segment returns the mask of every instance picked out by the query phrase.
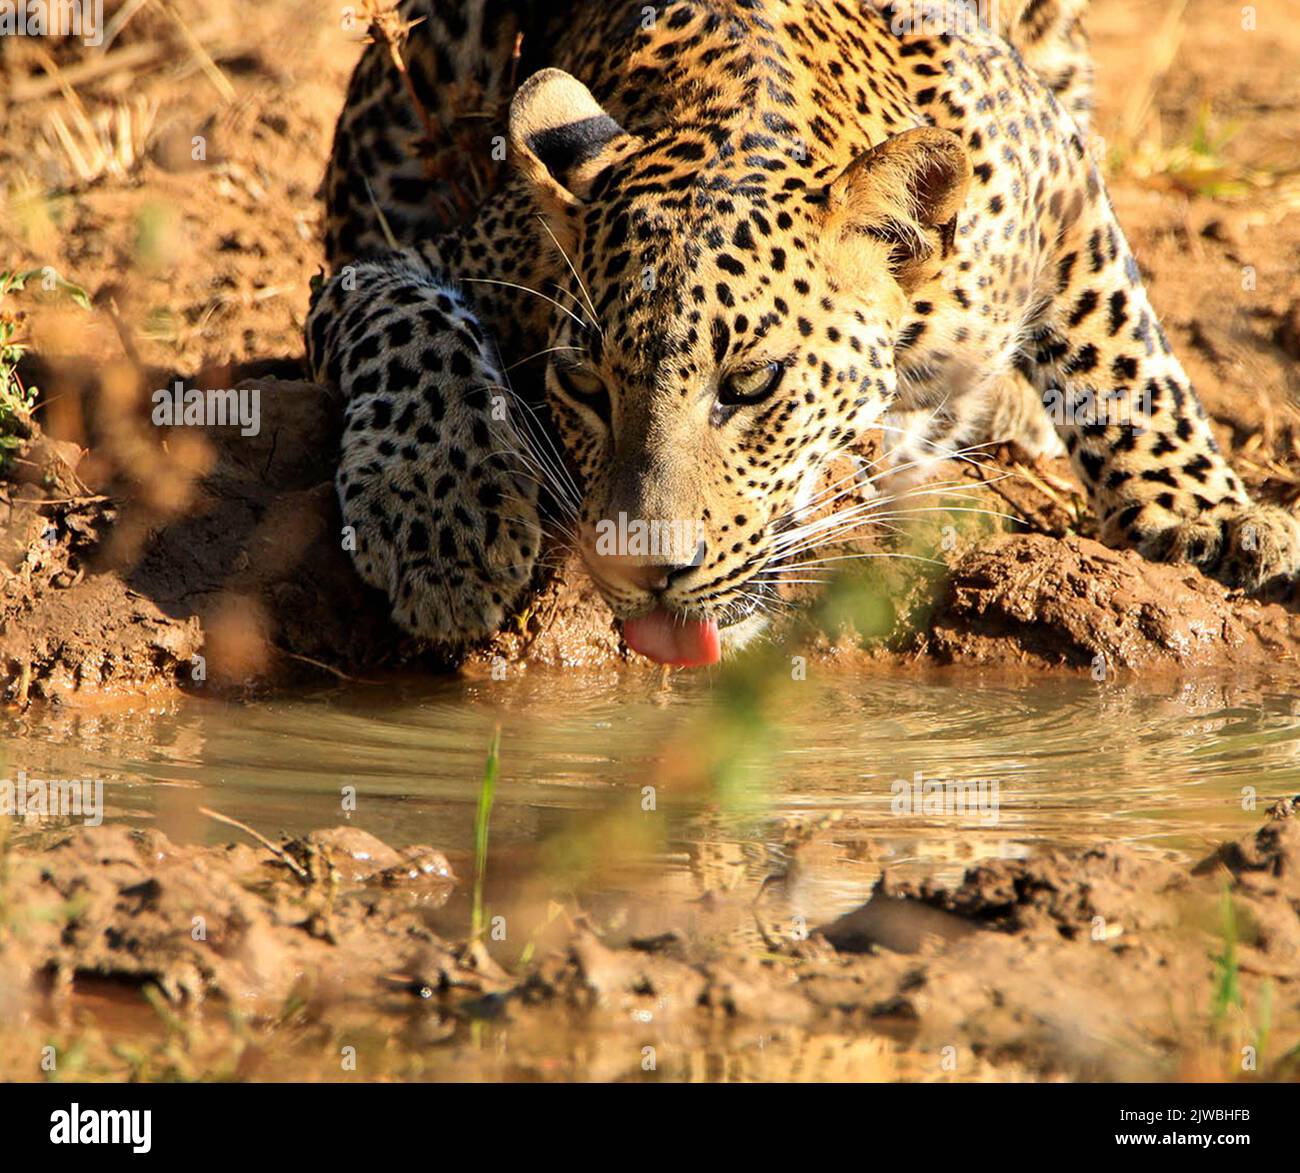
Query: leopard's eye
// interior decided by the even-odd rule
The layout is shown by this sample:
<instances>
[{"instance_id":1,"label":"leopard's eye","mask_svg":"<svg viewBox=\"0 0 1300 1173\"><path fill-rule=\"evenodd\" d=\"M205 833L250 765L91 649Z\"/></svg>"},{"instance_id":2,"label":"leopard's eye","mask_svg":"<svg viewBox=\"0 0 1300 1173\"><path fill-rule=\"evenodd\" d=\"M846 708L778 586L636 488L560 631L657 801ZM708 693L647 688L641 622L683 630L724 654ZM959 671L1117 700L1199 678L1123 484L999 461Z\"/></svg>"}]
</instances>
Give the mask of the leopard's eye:
<instances>
[{"instance_id":1,"label":"leopard's eye","mask_svg":"<svg viewBox=\"0 0 1300 1173\"><path fill-rule=\"evenodd\" d=\"M769 398L778 388L786 372L785 363L772 362L764 365L727 376L723 381L719 390L719 402L724 406L737 407L757 404Z\"/></svg>"},{"instance_id":2,"label":"leopard's eye","mask_svg":"<svg viewBox=\"0 0 1300 1173\"><path fill-rule=\"evenodd\" d=\"M589 367L556 363L554 367L557 380L562 390L568 397L597 414L604 423L609 423L611 413L608 393L602 378Z\"/></svg>"}]
</instances>

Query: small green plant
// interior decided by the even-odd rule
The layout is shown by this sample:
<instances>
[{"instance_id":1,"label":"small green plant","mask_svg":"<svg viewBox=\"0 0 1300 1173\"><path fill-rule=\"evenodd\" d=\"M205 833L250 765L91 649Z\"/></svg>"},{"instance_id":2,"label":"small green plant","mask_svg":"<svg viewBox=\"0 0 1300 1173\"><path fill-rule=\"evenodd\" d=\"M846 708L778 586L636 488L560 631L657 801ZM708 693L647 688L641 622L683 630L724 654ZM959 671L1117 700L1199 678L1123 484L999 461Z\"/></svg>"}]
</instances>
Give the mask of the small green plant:
<instances>
[{"instance_id":1,"label":"small green plant","mask_svg":"<svg viewBox=\"0 0 1300 1173\"><path fill-rule=\"evenodd\" d=\"M1222 1028L1230 1012L1239 1011L1244 1007L1239 981L1240 972L1237 951L1237 920L1230 894L1225 888L1221 898L1221 921L1224 944L1222 952L1212 957L1215 975L1211 1012L1211 1018L1217 1030Z\"/></svg>"},{"instance_id":2,"label":"small green plant","mask_svg":"<svg viewBox=\"0 0 1300 1173\"><path fill-rule=\"evenodd\" d=\"M475 874L473 894L471 929L471 940L478 940L482 932L484 920L483 889L486 871L490 818L499 771L500 729L494 731L480 788L475 823Z\"/></svg>"},{"instance_id":3,"label":"small green plant","mask_svg":"<svg viewBox=\"0 0 1300 1173\"><path fill-rule=\"evenodd\" d=\"M19 325L16 319L6 311L0 300L0 466L2 470L13 451L19 447L26 435L26 419L35 404L36 388L24 386L16 368L25 350L19 339ZM0 272L0 299L11 289L13 274Z\"/></svg>"},{"instance_id":4,"label":"small green plant","mask_svg":"<svg viewBox=\"0 0 1300 1173\"><path fill-rule=\"evenodd\" d=\"M1275 1058L1269 1054L1273 1023L1272 1004L1272 983L1266 980L1260 986L1253 1022L1247 1008L1241 985L1241 967L1237 948L1242 935L1242 925L1229 891L1225 888L1221 898L1220 912L1223 946L1221 951L1210 956L1215 970L1210 1012L1212 1037L1227 1055L1225 1073L1228 1078L1234 1078L1241 1069L1266 1079L1294 1078L1300 1061L1300 1044ZM1242 1056L1249 1051L1252 1065L1242 1068ZM1249 941L1252 928L1247 919L1246 936Z\"/></svg>"},{"instance_id":5,"label":"small green plant","mask_svg":"<svg viewBox=\"0 0 1300 1173\"><path fill-rule=\"evenodd\" d=\"M28 281L39 278L45 291L64 293L76 304L88 310L91 306L90 297L84 289L68 281L49 266L21 271L0 271L0 471L29 434L28 419L35 405L38 393L37 386L25 386L16 368L27 348L22 341L19 320L5 305L10 294L23 290Z\"/></svg>"},{"instance_id":6,"label":"small green plant","mask_svg":"<svg viewBox=\"0 0 1300 1173\"><path fill-rule=\"evenodd\" d=\"M1241 130L1240 123L1222 124L1216 120L1208 104L1202 104L1183 138L1167 143L1158 126L1147 136L1126 144L1115 144L1110 151L1109 165L1113 173L1124 175L1148 185L1225 201L1239 200L1258 190L1268 188L1293 171L1250 167L1231 158L1228 149Z\"/></svg>"}]
</instances>

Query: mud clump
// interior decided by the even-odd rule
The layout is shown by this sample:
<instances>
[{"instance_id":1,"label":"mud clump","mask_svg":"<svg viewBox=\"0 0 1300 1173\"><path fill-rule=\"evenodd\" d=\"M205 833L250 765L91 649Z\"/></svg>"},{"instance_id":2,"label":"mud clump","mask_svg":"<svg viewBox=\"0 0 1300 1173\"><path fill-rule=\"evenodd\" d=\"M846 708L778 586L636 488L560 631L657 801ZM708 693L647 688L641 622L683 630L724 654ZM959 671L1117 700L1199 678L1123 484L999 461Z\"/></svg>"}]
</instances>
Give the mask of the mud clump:
<instances>
[{"instance_id":1,"label":"mud clump","mask_svg":"<svg viewBox=\"0 0 1300 1173\"><path fill-rule=\"evenodd\" d=\"M833 959L811 958L804 972L809 995L841 1010L903 1025L914 1045L924 1049L964 1044L994 1062L1016 1059L1039 1069L1100 1078L1150 1078L1192 1071L1204 1059L1175 1040L1174 1016L1205 1017L1230 950L1235 978L1258 992L1261 981L1269 981L1284 1010L1278 1020L1294 1025L1300 1006L1300 913L1296 875L1300 860L1300 821L1281 816L1252 835L1225 845L1192 869L1139 856L1131 848L1049 853L1024 861L1000 861L976 866L955 889L882 881L870 902L817 934L835 949ZM902 934L896 921L910 918L914 923Z\"/></svg>"},{"instance_id":2,"label":"mud clump","mask_svg":"<svg viewBox=\"0 0 1300 1173\"><path fill-rule=\"evenodd\" d=\"M495 957L492 944L449 938L437 917L457 883L445 857L433 847L396 849L353 827L257 846L183 847L154 830L83 828L11 847L0 928L0 997L15 1022L26 1021L44 999L75 1006L84 984L106 978L130 987L155 986L177 1007L226 1002L256 1016L275 1016L286 999L298 998L323 1025L360 1008L380 1022L421 1014L411 1046L435 1036L448 1045L446 1062L459 1064L458 1032L475 1020L507 1021L521 1053L558 1029L614 1038L702 1037L730 1027L901 1040L923 1064L953 1048L986 1071L1004 1067L1037 1076L1141 1079L1202 1070L1226 963L1241 998L1250 1002L1270 983L1276 1054L1287 1054L1300 1019L1300 823L1282 803L1266 825L1190 867L1124 847L981 863L954 887L882 879L868 904L809 935L719 938L687 929L630 940L580 910L527 931L536 946Z\"/></svg>"},{"instance_id":3,"label":"mud clump","mask_svg":"<svg viewBox=\"0 0 1300 1173\"><path fill-rule=\"evenodd\" d=\"M8 894L23 893L21 906L10 905L0 956L0 982L11 991L44 974L60 989L89 976L158 986L171 1001L197 1003L214 996L245 1005L279 1005L305 974L315 992L351 985L365 972L377 981L379 960L392 962L416 945L437 946L437 938L424 927L420 912L444 902L456 883L445 858L427 847L395 851L362 831L343 827L288 843L272 854L247 847L178 847L157 831L111 826L73 831L39 853L16 852Z\"/></svg>"},{"instance_id":4,"label":"mud clump","mask_svg":"<svg viewBox=\"0 0 1300 1173\"><path fill-rule=\"evenodd\" d=\"M525 987L534 1003L558 1003L623 1019L742 1021L768 1029L826 1023L841 1037L872 1030L905 1039L914 1052L934 1057L936 1077L943 1052L964 1053L993 1070L1009 1065L1042 1076L1121 1079L1153 1078L1200 1070L1204 1037L1180 1037L1176 1017L1205 1026L1225 948L1221 915L1225 882L1239 936L1232 946L1242 989L1257 995L1261 979L1271 980L1277 1021L1295 1024L1300 1007L1300 973L1295 953L1300 931L1295 875L1300 862L1300 822L1281 817L1192 868L1144 856L1129 848L1048 853L1026 860L980 864L955 887L892 883L886 876L866 905L818 931L807 942L767 940L765 956L741 949L712 952L679 936L613 947L585 929L563 949L542 962Z\"/></svg>"},{"instance_id":5,"label":"mud clump","mask_svg":"<svg viewBox=\"0 0 1300 1173\"><path fill-rule=\"evenodd\" d=\"M1009 536L973 550L957 562L922 645L926 654L942 662L1059 667L1146 670L1263 665L1295 659L1300 642L1300 621L1290 609L1230 592L1192 568L1151 563L1133 551L1115 551L1091 540L1071 535L1058 540L1040 534Z\"/></svg>"}]
</instances>

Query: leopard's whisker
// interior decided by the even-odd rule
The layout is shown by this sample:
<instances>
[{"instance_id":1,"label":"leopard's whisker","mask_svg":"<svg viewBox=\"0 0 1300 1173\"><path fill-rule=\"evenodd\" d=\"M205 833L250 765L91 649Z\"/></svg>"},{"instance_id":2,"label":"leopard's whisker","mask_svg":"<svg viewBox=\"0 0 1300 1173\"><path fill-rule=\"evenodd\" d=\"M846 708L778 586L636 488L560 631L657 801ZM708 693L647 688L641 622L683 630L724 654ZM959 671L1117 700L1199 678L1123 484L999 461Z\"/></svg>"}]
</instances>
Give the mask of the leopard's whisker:
<instances>
[{"instance_id":1,"label":"leopard's whisker","mask_svg":"<svg viewBox=\"0 0 1300 1173\"><path fill-rule=\"evenodd\" d=\"M779 553L788 547L800 544L811 537L837 529L850 520L878 513L887 507L905 499L907 494L886 496L853 505L782 532L771 545Z\"/></svg>"},{"instance_id":2,"label":"leopard's whisker","mask_svg":"<svg viewBox=\"0 0 1300 1173\"><path fill-rule=\"evenodd\" d=\"M585 298L591 321L591 326L603 340L604 334L599 324L597 312L591 297L574 264L543 216L538 214L537 218L544 228L567 265Z\"/></svg>"},{"instance_id":3,"label":"leopard's whisker","mask_svg":"<svg viewBox=\"0 0 1300 1173\"><path fill-rule=\"evenodd\" d=\"M549 493L557 505L569 513L577 514L574 503L568 499L561 487L556 485L553 478L542 465L528 451L516 448L499 448L492 451L491 456L498 458L509 458L515 461L516 467L512 470L513 474L529 480L536 484L540 490Z\"/></svg>"},{"instance_id":4,"label":"leopard's whisker","mask_svg":"<svg viewBox=\"0 0 1300 1173\"><path fill-rule=\"evenodd\" d=\"M576 545L578 541L577 532L572 525L579 520L579 513L566 501L552 494L554 503L561 511L558 515L551 510L540 516L538 524L544 528L548 525L559 530ZM531 482L544 492L548 490L548 483L527 469L519 469L516 474L521 478ZM503 494L503 500L522 505L526 508L532 509L536 508L537 503L517 494Z\"/></svg>"},{"instance_id":5,"label":"leopard's whisker","mask_svg":"<svg viewBox=\"0 0 1300 1173\"><path fill-rule=\"evenodd\" d=\"M937 461L949 459L978 464L987 463L970 459L971 453L982 453L991 456L991 450L997 446L996 441L988 441L953 449L944 447L941 442L930 437L916 434L911 430L881 423L876 425L881 431L895 433L921 442L935 449L933 458ZM922 463L914 460L913 464ZM892 468L887 471L898 471ZM888 453L882 459L887 459Z\"/></svg>"},{"instance_id":6,"label":"leopard's whisker","mask_svg":"<svg viewBox=\"0 0 1300 1173\"><path fill-rule=\"evenodd\" d=\"M983 514L1017 521L1021 520L1014 515L981 508L948 505L940 506L921 506L890 512L884 512L884 506L896 502L872 502L843 511L822 520L819 525L806 527L801 535L793 540L774 543L773 550L780 557L788 557L798 550L804 550L842 539L845 534L869 524L876 524L883 520L902 520L926 512Z\"/></svg>"},{"instance_id":7,"label":"leopard's whisker","mask_svg":"<svg viewBox=\"0 0 1300 1173\"><path fill-rule=\"evenodd\" d=\"M943 561L925 556L894 551L867 552L863 551L823 560L819 563L802 563L786 568L792 570L802 569L806 565L822 564L832 562L862 559L892 558L919 561L941 566L947 565ZM771 570L778 570L782 568L769 568L757 573L754 578L767 578ZM789 581L782 578L781 581Z\"/></svg>"},{"instance_id":8,"label":"leopard's whisker","mask_svg":"<svg viewBox=\"0 0 1300 1173\"><path fill-rule=\"evenodd\" d=\"M919 508L890 514L866 515L855 518L841 528L829 534L818 536L815 540L794 549L781 551L779 557L783 559L796 556L801 553L845 540L849 534L867 527L876 525L883 520L903 520L917 513L927 512L957 513L962 512L979 514L1019 521L1014 515L981 509L954 507L936 507L932 509Z\"/></svg>"},{"instance_id":9,"label":"leopard's whisker","mask_svg":"<svg viewBox=\"0 0 1300 1173\"><path fill-rule=\"evenodd\" d=\"M547 491L550 487L547 481L525 468L515 469L514 474L535 484L543 491ZM572 510L568 503L557 496L555 499L556 503L564 508L575 521L578 515L576 510ZM534 503L527 502L524 498L516 496L508 499L513 500L520 504L529 505Z\"/></svg>"},{"instance_id":10,"label":"leopard's whisker","mask_svg":"<svg viewBox=\"0 0 1300 1173\"><path fill-rule=\"evenodd\" d=\"M554 306L573 320L584 331L596 327L585 322L560 302L538 290L513 282L489 278L461 278L465 283L477 283L493 285L511 288L534 295Z\"/></svg>"},{"instance_id":11,"label":"leopard's whisker","mask_svg":"<svg viewBox=\"0 0 1300 1173\"><path fill-rule=\"evenodd\" d=\"M525 448L532 462L547 480L553 495L576 517L581 503L581 494L576 483L565 465L564 458L549 431L538 417L537 409L519 394L508 381L503 385L491 385L496 389L506 391L523 410L523 430L517 427L511 429L515 440ZM525 453L516 452L520 457Z\"/></svg>"},{"instance_id":12,"label":"leopard's whisker","mask_svg":"<svg viewBox=\"0 0 1300 1173\"><path fill-rule=\"evenodd\" d=\"M810 536L810 540L789 548L783 548L777 551L778 557L788 557L798 551L826 545L843 540L846 535L869 526L876 526L885 521L903 521L923 512L935 512L948 513L967 512L1002 517L1013 516L976 508L955 507L922 507L892 512L866 512L845 517L836 525L821 533Z\"/></svg>"},{"instance_id":13,"label":"leopard's whisker","mask_svg":"<svg viewBox=\"0 0 1300 1173\"><path fill-rule=\"evenodd\" d=\"M504 368L503 373L508 373L538 358L563 351L586 352L587 347L563 345L551 347L537 352L517 361Z\"/></svg>"},{"instance_id":14,"label":"leopard's whisker","mask_svg":"<svg viewBox=\"0 0 1300 1173\"><path fill-rule=\"evenodd\" d=\"M878 477L865 477L864 470L860 468L838 479L799 508L799 513L805 515L827 505L861 488L874 486L877 480L921 465L927 461L918 459L890 467ZM979 450L983 445L974 445L944 453L944 458L962 460L970 453ZM887 455L865 463L866 469L875 468L887 459ZM926 486L917 486L934 490L938 485L928 481ZM837 493L833 491L846 482L853 482ZM945 483L970 483L965 481Z\"/></svg>"},{"instance_id":15,"label":"leopard's whisker","mask_svg":"<svg viewBox=\"0 0 1300 1173\"><path fill-rule=\"evenodd\" d=\"M575 548L580 544L575 531L555 517L543 517L538 524L539 531L544 535L549 531L556 532ZM526 505L530 503L519 497L506 497L505 499Z\"/></svg>"},{"instance_id":16,"label":"leopard's whisker","mask_svg":"<svg viewBox=\"0 0 1300 1173\"><path fill-rule=\"evenodd\" d=\"M576 512L581 500L576 486L554 454L548 454L537 441L537 436L532 433L532 426L528 424L528 431L523 432L515 428L510 436L501 436L501 429L496 429L499 438L507 442L512 439L523 447L519 448L508 447L499 451L500 455L509 455L524 460L538 471L546 483L546 487L559 499Z\"/></svg>"},{"instance_id":17,"label":"leopard's whisker","mask_svg":"<svg viewBox=\"0 0 1300 1173\"><path fill-rule=\"evenodd\" d=\"M507 381L504 388L524 410L525 423L537 457L547 465L551 474L566 491L566 495L576 504L580 503L582 495L565 462L564 455L550 431L539 417L539 410L516 391Z\"/></svg>"},{"instance_id":18,"label":"leopard's whisker","mask_svg":"<svg viewBox=\"0 0 1300 1173\"><path fill-rule=\"evenodd\" d=\"M932 481L895 493L880 494L860 503L852 508L878 507L896 502L942 494L950 496L964 496L970 499L978 499L977 493L982 486L963 479L954 479L945 481ZM815 519L802 525L816 525L819 519Z\"/></svg>"}]
</instances>

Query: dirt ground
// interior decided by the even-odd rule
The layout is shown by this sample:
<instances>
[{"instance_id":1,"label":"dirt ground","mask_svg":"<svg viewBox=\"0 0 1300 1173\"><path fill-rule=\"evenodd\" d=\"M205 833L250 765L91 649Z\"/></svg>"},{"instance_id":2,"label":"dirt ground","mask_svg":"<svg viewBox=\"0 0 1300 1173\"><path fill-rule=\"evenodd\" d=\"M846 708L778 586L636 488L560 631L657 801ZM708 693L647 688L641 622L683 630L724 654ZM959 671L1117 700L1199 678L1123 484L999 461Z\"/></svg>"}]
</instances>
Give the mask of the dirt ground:
<instances>
[{"instance_id":1,"label":"dirt ground","mask_svg":"<svg viewBox=\"0 0 1300 1173\"><path fill-rule=\"evenodd\" d=\"M11 702L111 698L197 684L263 688L329 674L371 674L414 657L439 667L391 626L378 599L355 579L342 551L331 477L340 411L329 393L301 380L301 330L312 278L320 269L318 183L361 32L332 25L312 4L184 3L136 6L103 55L71 43L7 45L0 116L0 252L11 270L51 267L90 296L91 310L34 279L3 302L28 349L19 373L41 389L34 419L41 436L15 452L0 493L6 587L0 598L0 687ZM1238 468L1260 496L1292 504L1300 495L1300 219L1299 4L1261 5L1255 52L1222 53L1221 7L1193 0L1177 23L1160 24L1165 5L1101 2L1092 19L1100 70L1096 149L1108 162L1112 191L1160 312ZM874 582L889 616L863 641L814 630L804 641L845 661L857 655L1091 670L1182 670L1294 658L1296 600L1268 606L1232 596L1196 576L1102 550L1064 461L1030 467L1005 450L981 479L987 507L1024 518L1009 537L965 533L938 553L952 573ZM628 656L580 571L569 562L504 636L470 661L481 670L497 658L575 668ZM147 418L151 392L180 378L188 385L259 389L264 427L250 439L231 429L156 429Z\"/></svg>"},{"instance_id":2,"label":"dirt ground","mask_svg":"<svg viewBox=\"0 0 1300 1173\"><path fill-rule=\"evenodd\" d=\"M0 1079L36 1079L44 1052L30 1041L43 1030L61 1078L270 1078L491 1077L502 1053L481 1044L484 1028L505 1033L514 1078L680 1078L668 1057L726 1044L741 1066L758 1032L779 1078L1042 1079L1296 1078L1300 1061L1300 820L1286 801L1256 833L1220 847L1191 869L1116 848L978 865L954 889L880 882L869 903L826 926L803 926L783 912L780 875L761 896L720 891L693 907L658 907L659 931L635 932L625 907L577 914L529 889L496 919L524 927L527 949L448 938L437 916L457 882L444 856L428 847L393 850L360 830L343 827L278 844L185 848L152 829L83 828L8 847L0 916ZM147 990L162 1019L116 1047L137 989ZM748 917L759 925L753 940L716 929Z\"/></svg>"}]
</instances>

